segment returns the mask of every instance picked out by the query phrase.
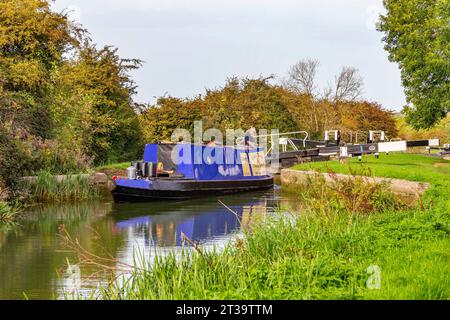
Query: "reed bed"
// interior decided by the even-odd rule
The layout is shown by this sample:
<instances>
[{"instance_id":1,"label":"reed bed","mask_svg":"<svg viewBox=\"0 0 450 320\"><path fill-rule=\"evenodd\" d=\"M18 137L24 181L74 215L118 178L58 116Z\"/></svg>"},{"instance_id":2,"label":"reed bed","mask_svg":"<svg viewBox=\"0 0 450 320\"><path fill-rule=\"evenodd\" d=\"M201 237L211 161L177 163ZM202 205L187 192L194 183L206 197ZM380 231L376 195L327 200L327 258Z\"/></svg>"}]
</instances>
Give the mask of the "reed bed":
<instances>
[{"instance_id":1,"label":"reed bed","mask_svg":"<svg viewBox=\"0 0 450 320\"><path fill-rule=\"evenodd\" d=\"M37 174L37 180L33 182L23 182L23 192L26 196L26 201L29 202L45 203L54 202L74 202L99 198L100 194L99 190L90 183L89 179L79 174L75 175L68 175L67 178L58 181L56 177L47 171L42 171Z\"/></svg>"}]
</instances>

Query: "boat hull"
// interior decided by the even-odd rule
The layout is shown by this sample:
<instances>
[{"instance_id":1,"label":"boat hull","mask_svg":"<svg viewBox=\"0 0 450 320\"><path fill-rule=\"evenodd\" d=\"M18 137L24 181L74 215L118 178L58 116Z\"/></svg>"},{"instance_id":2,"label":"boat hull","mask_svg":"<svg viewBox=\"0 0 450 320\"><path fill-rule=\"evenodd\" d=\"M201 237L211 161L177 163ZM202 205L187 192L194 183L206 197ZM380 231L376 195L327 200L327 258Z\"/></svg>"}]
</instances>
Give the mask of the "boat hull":
<instances>
[{"instance_id":1,"label":"boat hull","mask_svg":"<svg viewBox=\"0 0 450 320\"><path fill-rule=\"evenodd\" d=\"M163 200L182 200L205 196L238 193L272 188L274 184L273 176L267 178L248 180L232 180L210 181L182 180L157 180L153 182L153 188L149 189L141 188L136 188L125 186L116 186L112 192L115 202L143 202Z\"/></svg>"}]
</instances>

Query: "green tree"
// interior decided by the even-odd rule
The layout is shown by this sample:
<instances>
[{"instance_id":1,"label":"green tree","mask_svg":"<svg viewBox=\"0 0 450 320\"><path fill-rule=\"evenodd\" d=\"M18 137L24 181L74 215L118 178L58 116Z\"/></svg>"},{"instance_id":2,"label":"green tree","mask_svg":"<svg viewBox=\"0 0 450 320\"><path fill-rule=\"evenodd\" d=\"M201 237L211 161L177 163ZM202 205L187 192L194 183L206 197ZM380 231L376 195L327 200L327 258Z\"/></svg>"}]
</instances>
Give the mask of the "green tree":
<instances>
[{"instance_id":1,"label":"green tree","mask_svg":"<svg viewBox=\"0 0 450 320\"><path fill-rule=\"evenodd\" d=\"M27 126L30 132L40 137L51 138L52 124L49 109L50 100L48 95L48 91L51 84L51 73L63 63L65 55L78 45L78 39L84 34L82 30L69 22L66 15L61 13L56 13L50 10L48 1L40 0L1 0L0 5L0 79L1 93L10 97L21 110L17 113Z\"/></svg>"},{"instance_id":2,"label":"green tree","mask_svg":"<svg viewBox=\"0 0 450 320\"><path fill-rule=\"evenodd\" d=\"M203 98L204 106L202 113L208 127L214 127L222 130L229 129L241 129L245 130L251 127L258 129L278 129L282 132L298 130L298 127L291 114L278 86L272 85L268 82L271 78L245 79L241 79L233 78L229 79L224 87L216 90L207 90L206 94Z\"/></svg>"},{"instance_id":3,"label":"green tree","mask_svg":"<svg viewBox=\"0 0 450 320\"><path fill-rule=\"evenodd\" d=\"M49 0L0 0L0 188L5 189L11 194L19 177L44 169L57 173L84 171L95 159L96 163L135 158L141 151L142 143L139 121L132 98L135 93L135 86L129 75L130 71L140 66L140 61L119 58L116 48L108 47L97 49L92 43L85 29L68 19L67 14L51 11Z\"/></svg>"},{"instance_id":4,"label":"green tree","mask_svg":"<svg viewBox=\"0 0 450 320\"><path fill-rule=\"evenodd\" d=\"M202 119L202 108L204 104L201 98L192 100L184 100L179 98L169 97L162 97L158 99L156 106L150 106L144 110L140 118L142 129L147 143L166 140L166 141L170 141L173 133L177 128L185 129L190 131L191 136L193 136L194 122Z\"/></svg>"},{"instance_id":5,"label":"green tree","mask_svg":"<svg viewBox=\"0 0 450 320\"><path fill-rule=\"evenodd\" d=\"M67 62L58 74L59 83L54 92L55 102L52 110L56 125L57 136L67 143L77 142L84 152L93 158L96 163L125 160L136 157L143 147L138 117L135 108L136 106L132 99L137 90L128 72L137 68L141 65L141 61L134 59L121 59L117 53L117 49L107 46L99 50L87 41L80 49L76 59Z\"/></svg>"},{"instance_id":6,"label":"green tree","mask_svg":"<svg viewBox=\"0 0 450 320\"><path fill-rule=\"evenodd\" d=\"M446 0L385 0L384 4L388 14L381 16L379 30L384 32L385 49L389 52L390 60L399 63L404 88L410 106L405 107L404 111L408 122L416 128L427 128L433 126L439 119L444 118L450 110L450 2Z\"/></svg>"}]
</instances>

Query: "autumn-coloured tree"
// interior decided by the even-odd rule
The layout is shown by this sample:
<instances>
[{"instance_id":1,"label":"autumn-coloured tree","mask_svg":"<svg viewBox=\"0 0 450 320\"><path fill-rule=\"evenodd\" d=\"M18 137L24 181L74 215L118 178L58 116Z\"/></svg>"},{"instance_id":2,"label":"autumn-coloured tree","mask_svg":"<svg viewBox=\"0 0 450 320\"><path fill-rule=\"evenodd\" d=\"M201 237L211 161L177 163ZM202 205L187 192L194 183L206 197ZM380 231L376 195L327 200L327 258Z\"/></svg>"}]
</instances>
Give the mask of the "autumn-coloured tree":
<instances>
[{"instance_id":1,"label":"autumn-coloured tree","mask_svg":"<svg viewBox=\"0 0 450 320\"><path fill-rule=\"evenodd\" d=\"M380 104L364 101L358 102L348 102L339 104L338 111L339 115L339 119L336 127L344 131L367 132L370 130L378 130L385 131L388 137L393 138L397 138L398 131L396 125L396 120L393 112L383 109Z\"/></svg>"},{"instance_id":2,"label":"autumn-coloured tree","mask_svg":"<svg viewBox=\"0 0 450 320\"><path fill-rule=\"evenodd\" d=\"M175 130L179 128L189 130L192 136L194 132L194 122L202 119L201 111L202 107L201 99L194 100L195 101L169 97L162 97L158 99L156 106L149 106L141 113L140 120L143 133L146 142L166 141L170 141L171 137Z\"/></svg>"},{"instance_id":3,"label":"autumn-coloured tree","mask_svg":"<svg viewBox=\"0 0 450 320\"><path fill-rule=\"evenodd\" d=\"M272 77L266 78L249 79L247 78L241 79L233 78L229 79L223 88L214 90L207 90L206 94L203 99L204 106L203 113L207 126L214 127L222 130L229 129L241 129L246 130L252 127L259 129L278 129L285 132L299 129L288 109L287 105L283 99L278 88L268 82Z\"/></svg>"},{"instance_id":4,"label":"autumn-coloured tree","mask_svg":"<svg viewBox=\"0 0 450 320\"><path fill-rule=\"evenodd\" d=\"M195 120L203 120L203 129L215 128L220 130L225 134L226 129L239 129L246 130L252 127L259 129L278 129L285 132L298 130L298 126L289 110L287 102L283 97L281 87L270 85L267 79L260 78L256 79L246 79L230 78L223 88L207 90L205 94L192 99L168 98L160 98L155 106L149 107L141 116L142 129L148 142L160 140L170 140L172 134L176 128L188 129L193 135L193 125Z\"/></svg>"}]
</instances>

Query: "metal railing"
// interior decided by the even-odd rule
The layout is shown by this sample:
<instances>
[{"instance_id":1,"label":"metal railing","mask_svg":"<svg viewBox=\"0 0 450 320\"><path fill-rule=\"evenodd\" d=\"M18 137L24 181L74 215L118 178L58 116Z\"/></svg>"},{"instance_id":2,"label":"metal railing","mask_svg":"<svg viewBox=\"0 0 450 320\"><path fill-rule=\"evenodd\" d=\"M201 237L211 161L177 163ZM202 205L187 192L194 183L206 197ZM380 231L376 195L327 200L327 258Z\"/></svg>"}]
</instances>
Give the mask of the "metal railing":
<instances>
[{"instance_id":1,"label":"metal railing","mask_svg":"<svg viewBox=\"0 0 450 320\"><path fill-rule=\"evenodd\" d=\"M270 137L271 139L270 148L266 151L266 156L270 154L273 150L273 142L275 137L279 137L278 144L282 146L282 152L286 152L288 148L288 146L291 146L294 151L298 151L298 147L297 146L290 138L285 136L299 135L298 134L306 135L305 136L302 140L303 144L303 147L306 148L306 141L307 141L309 137L309 133L306 131L297 131L293 132L281 133L266 135L261 135L256 137L261 138Z\"/></svg>"}]
</instances>

